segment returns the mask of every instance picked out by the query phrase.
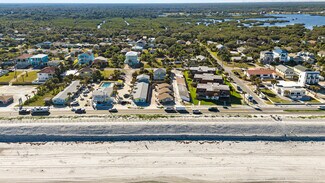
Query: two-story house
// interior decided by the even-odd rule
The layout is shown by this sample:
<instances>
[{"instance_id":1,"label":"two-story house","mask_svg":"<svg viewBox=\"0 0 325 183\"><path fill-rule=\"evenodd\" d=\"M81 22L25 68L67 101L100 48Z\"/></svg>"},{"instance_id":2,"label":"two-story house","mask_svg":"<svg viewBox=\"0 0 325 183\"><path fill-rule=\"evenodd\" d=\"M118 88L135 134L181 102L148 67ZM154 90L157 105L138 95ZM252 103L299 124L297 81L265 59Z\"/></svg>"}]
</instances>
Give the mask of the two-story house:
<instances>
[{"instance_id":1,"label":"two-story house","mask_svg":"<svg viewBox=\"0 0 325 183\"><path fill-rule=\"evenodd\" d=\"M47 81L49 79L53 78L55 74L55 68L53 67L45 67L45 68L38 72L37 75L37 79L38 77L37 82L39 83L43 83Z\"/></svg>"},{"instance_id":2,"label":"two-story house","mask_svg":"<svg viewBox=\"0 0 325 183\"><path fill-rule=\"evenodd\" d=\"M82 53L78 55L78 64L82 65L86 64L84 65L91 65L93 63L94 59L94 55L91 51L87 51L87 52Z\"/></svg>"},{"instance_id":3,"label":"two-story house","mask_svg":"<svg viewBox=\"0 0 325 183\"><path fill-rule=\"evenodd\" d=\"M217 83L209 83L203 84L205 83L200 83L197 85L196 96L199 99L218 100L221 98L229 98L230 96L230 88L228 85L224 85Z\"/></svg>"},{"instance_id":4,"label":"two-story house","mask_svg":"<svg viewBox=\"0 0 325 183\"><path fill-rule=\"evenodd\" d=\"M295 75L295 73L293 69L283 65L279 65L275 67L275 70L278 75L286 79L293 79Z\"/></svg>"},{"instance_id":5,"label":"two-story house","mask_svg":"<svg viewBox=\"0 0 325 183\"><path fill-rule=\"evenodd\" d=\"M33 66L35 68L40 68L46 66L48 61L49 61L48 55L44 54L37 54L39 55L35 55L29 58L29 64Z\"/></svg>"},{"instance_id":6,"label":"two-story house","mask_svg":"<svg viewBox=\"0 0 325 183\"><path fill-rule=\"evenodd\" d=\"M131 67L135 67L139 66L140 62L138 58L138 54L137 52L129 51L131 52L127 52L125 56L126 56L125 63L126 64L127 64Z\"/></svg>"}]
</instances>

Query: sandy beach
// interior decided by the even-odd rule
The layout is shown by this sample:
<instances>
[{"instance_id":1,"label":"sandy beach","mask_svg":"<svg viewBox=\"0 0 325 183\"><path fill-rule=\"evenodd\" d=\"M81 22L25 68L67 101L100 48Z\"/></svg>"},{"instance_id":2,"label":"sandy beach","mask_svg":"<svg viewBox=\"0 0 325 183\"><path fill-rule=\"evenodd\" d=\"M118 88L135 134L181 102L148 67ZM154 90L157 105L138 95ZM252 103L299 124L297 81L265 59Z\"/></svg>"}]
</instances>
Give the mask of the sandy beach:
<instances>
[{"instance_id":1,"label":"sandy beach","mask_svg":"<svg viewBox=\"0 0 325 183\"><path fill-rule=\"evenodd\" d=\"M60 181L105 182L136 182L147 181L170 182L287 182L325 182L325 142L264 142L260 141L252 142L216 141L196 141L164 142L142 141L140 142L88 142L78 143L74 142L22 143L0 143L0 182L56 182Z\"/></svg>"}]
</instances>

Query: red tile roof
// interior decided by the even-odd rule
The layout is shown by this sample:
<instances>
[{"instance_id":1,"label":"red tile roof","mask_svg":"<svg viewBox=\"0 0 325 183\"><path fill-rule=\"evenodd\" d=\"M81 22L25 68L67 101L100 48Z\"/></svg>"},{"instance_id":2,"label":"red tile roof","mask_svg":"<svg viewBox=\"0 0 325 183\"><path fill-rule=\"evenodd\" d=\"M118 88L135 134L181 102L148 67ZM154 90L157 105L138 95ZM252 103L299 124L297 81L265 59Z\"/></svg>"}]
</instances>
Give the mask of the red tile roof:
<instances>
[{"instance_id":1,"label":"red tile roof","mask_svg":"<svg viewBox=\"0 0 325 183\"><path fill-rule=\"evenodd\" d=\"M16 58L18 59L22 59L20 60L24 59L27 59L33 56L34 55L28 54L23 54L20 56Z\"/></svg>"},{"instance_id":2,"label":"red tile roof","mask_svg":"<svg viewBox=\"0 0 325 183\"><path fill-rule=\"evenodd\" d=\"M247 72L249 75L255 75L268 74L272 74L276 73L275 70L263 68L257 68L259 69L254 68L256 69L248 69Z\"/></svg>"},{"instance_id":3,"label":"red tile roof","mask_svg":"<svg viewBox=\"0 0 325 183\"><path fill-rule=\"evenodd\" d=\"M54 74L55 72L55 68L53 67L46 67L40 71L38 72L41 73Z\"/></svg>"}]
</instances>

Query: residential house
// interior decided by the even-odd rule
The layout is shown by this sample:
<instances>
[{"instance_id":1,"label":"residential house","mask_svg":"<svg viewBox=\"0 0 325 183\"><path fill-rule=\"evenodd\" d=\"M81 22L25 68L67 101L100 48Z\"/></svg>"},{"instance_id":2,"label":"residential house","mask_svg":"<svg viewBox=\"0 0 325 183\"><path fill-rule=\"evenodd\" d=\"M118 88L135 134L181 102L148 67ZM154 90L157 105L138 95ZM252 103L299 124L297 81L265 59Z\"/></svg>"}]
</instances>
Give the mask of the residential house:
<instances>
[{"instance_id":1,"label":"residential house","mask_svg":"<svg viewBox=\"0 0 325 183\"><path fill-rule=\"evenodd\" d=\"M13 95L0 95L0 106L6 106L12 103L13 103L14 100Z\"/></svg>"},{"instance_id":2,"label":"residential house","mask_svg":"<svg viewBox=\"0 0 325 183\"><path fill-rule=\"evenodd\" d=\"M288 60L288 51L280 48L279 47L275 47L275 49L273 51L275 61L277 58L279 61L280 62L287 62Z\"/></svg>"},{"instance_id":3,"label":"residential house","mask_svg":"<svg viewBox=\"0 0 325 183\"><path fill-rule=\"evenodd\" d=\"M158 91L165 88L172 89L172 86L169 84L165 83L162 83L158 84L155 86L155 90Z\"/></svg>"},{"instance_id":4,"label":"residential house","mask_svg":"<svg viewBox=\"0 0 325 183\"><path fill-rule=\"evenodd\" d=\"M113 96L112 98L114 91L114 83L112 83L108 86L110 87L101 87L93 91L92 96L92 102L93 106L95 109L99 109L105 106L111 106L113 104L114 100Z\"/></svg>"},{"instance_id":5,"label":"residential house","mask_svg":"<svg viewBox=\"0 0 325 183\"><path fill-rule=\"evenodd\" d=\"M158 102L164 105L167 104L173 103L174 101L173 93L172 88L173 87L169 84L165 83L161 83L161 84L156 85L155 89L156 91L156 97Z\"/></svg>"},{"instance_id":6,"label":"residential house","mask_svg":"<svg viewBox=\"0 0 325 183\"><path fill-rule=\"evenodd\" d=\"M279 65L275 67L275 70L278 75L286 79L293 79L295 75L295 73L293 69L283 65Z\"/></svg>"},{"instance_id":7,"label":"residential house","mask_svg":"<svg viewBox=\"0 0 325 183\"><path fill-rule=\"evenodd\" d=\"M78 64L82 65L86 64L84 65L91 65L93 63L94 59L94 53L93 55L92 51L88 51L83 53L82 53L78 55Z\"/></svg>"},{"instance_id":8,"label":"residential house","mask_svg":"<svg viewBox=\"0 0 325 183\"><path fill-rule=\"evenodd\" d=\"M150 81L150 76L145 74L140 74L142 75L138 75L136 78L137 82L144 82L149 83Z\"/></svg>"},{"instance_id":9,"label":"residential house","mask_svg":"<svg viewBox=\"0 0 325 183\"><path fill-rule=\"evenodd\" d=\"M29 58L29 61L30 65L31 65L35 68L39 68L47 65L47 63L49 60L48 55L44 54L37 54L39 55L35 55Z\"/></svg>"},{"instance_id":10,"label":"residential house","mask_svg":"<svg viewBox=\"0 0 325 183\"><path fill-rule=\"evenodd\" d=\"M205 66L200 66L198 67L190 67L189 70L193 75L198 74L208 73L215 74L216 72L216 68L213 68Z\"/></svg>"},{"instance_id":11,"label":"residential house","mask_svg":"<svg viewBox=\"0 0 325 183\"><path fill-rule=\"evenodd\" d=\"M134 102L138 104L140 104L147 103L148 99L149 84L145 82L140 82L136 84L133 91L132 96Z\"/></svg>"},{"instance_id":12,"label":"residential house","mask_svg":"<svg viewBox=\"0 0 325 183\"><path fill-rule=\"evenodd\" d=\"M260 63L265 64L269 64L273 62L274 62L274 57L273 52L269 51L264 51L260 52Z\"/></svg>"},{"instance_id":13,"label":"residential house","mask_svg":"<svg viewBox=\"0 0 325 183\"><path fill-rule=\"evenodd\" d=\"M255 76L262 79L272 79L277 78L277 76L275 70L264 68L251 68L253 69L249 69L245 71L245 73L248 79L249 79L253 76Z\"/></svg>"},{"instance_id":14,"label":"residential house","mask_svg":"<svg viewBox=\"0 0 325 183\"><path fill-rule=\"evenodd\" d=\"M311 70L301 65L298 65L293 67L294 71L296 74L297 75L301 75L299 74L306 71L310 71Z\"/></svg>"},{"instance_id":15,"label":"residential house","mask_svg":"<svg viewBox=\"0 0 325 183\"><path fill-rule=\"evenodd\" d=\"M187 88L186 82L184 77L181 77L177 76L176 79L178 92L182 101L186 102L190 102L191 100L189 92Z\"/></svg>"},{"instance_id":16,"label":"residential house","mask_svg":"<svg viewBox=\"0 0 325 183\"><path fill-rule=\"evenodd\" d=\"M145 40L141 39L142 40L138 40L136 43L136 46L143 48L145 48L147 46L147 42Z\"/></svg>"},{"instance_id":17,"label":"residential house","mask_svg":"<svg viewBox=\"0 0 325 183\"><path fill-rule=\"evenodd\" d=\"M304 61L302 57L294 53L290 53L289 55L288 53L288 61L293 61L297 63L302 63Z\"/></svg>"},{"instance_id":18,"label":"residential house","mask_svg":"<svg viewBox=\"0 0 325 183\"><path fill-rule=\"evenodd\" d=\"M303 60L303 62L308 62L306 63L312 64L314 63L316 59L315 60L315 55L313 53L307 52L299 52L298 51L297 56L300 56Z\"/></svg>"},{"instance_id":19,"label":"residential house","mask_svg":"<svg viewBox=\"0 0 325 183\"><path fill-rule=\"evenodd\" d=\"M16 68L19 69L24 69L29 67L30 66L29 59L34 55L28 54L22 54L22 55L16 58Z\"/></svg>"},{"instance_id":20,"label":"residential house","mask_svg":"<svg viewBox=\"0 0 325 183\"><path fill-rule=\"evenodd\" d=\"M62 60L54 60L52 61L48 61L47 66L52 67L59 67L61 63L62 65L64 61Z\"/></svg>"},{"instance_id":21,"label":"residential house","mask_svg":"<svg viewBox=\"0 0 325 183\"><path fill-rule=\"evenodd\" d=\"M195 57L198 62L203 62L207 60L207 58L206 57L202 55L199 55Z\"/></svg>"},{"instance_id":22,"label":"residential house","mask_svg":"<svg viewBox=\"0 0 325 183\"><path fill-rule=\"evenodd\" d=\"M274 87L277 93L281 95L281 96L288 97L295 100L306 100L310 98L306 95L306 91L299 83L291 81L290 82L286 81L279 81Z\"/></svg>"},{"instance_id":23,"label":"residential house","mask_svg":"<svg viewBox=\"0 0 325 183\"><path fill-rule=\"evenodd\" d=\"M162 68L157 68L159 69L154 69L153 76L154 80L157 81L161 81L165 79L166 75L166 69Z\"/></svg>"},{"instance_id":24,"label":"residential house","mask_svg":"<svg viewBox=\"0 0 325 183\"><path fill-rule=\"evenodd\" d=\"M223 84L223 80L222 76L218 75L216 75L209 73L205 73L201 74L195 74L194 77L193 81L199 83L216 83Z\"/></svg>"},{"instance_id":25,"label":"residential house","mask_svg":"<svg viewBox=\"0 0 325 183\"><path fill-rule=\"evenodd\" d=\"M318 71L304 71L306 72L301 72L299 75L298 83L302 86L309 85L315 85L319 83L320 77L320 72Z\"/></svg>"},{"instance_id":26,"label":"residential house","mask_svg":"<svg viewBox=\"0 0 325 183\"><path fill-rule=\"evenodd\" d=\"M56 68L52 67L46 67L44 68L40 71L37 73L37 78L38 78L36 82L40 83L44 83L45 82L49 79L53 78L55 74Z\"/></svg>"},{"instance_id":27,"label":"residential house","mask_svg":"<svg viewBox=\"0 0 325 183\"><path fill-rule=\"evenodd\" d=\"M80 69L76 75L77 75L83 78L87 77L91 78L93 75L96 69L91 68L88 67Z\"/></svg>"},{"instance_id":28,"label":"residential house","mask_svg":"<svg viewBox=\"0 0 325 183\"><path fill-rule=\"evenodd\" d=\"M162 104L169 104L174 102L174 100L173 96L168 93L160 93L162 94L158 94L157 97L158 102Z\"/></svg>"},{"instance_id":29,"label":"residential house","mask_svg":"<svg viewBox=\"0 0 325 183\"><path fill-rule=\"evenodd\" d=\"M50 49L52 45L53 44L49 41L45 41L47 42L40 43L36 45L38 48L46 49Z\"/></svg>"},{"instance_id":30,"label":"residential house","mask_svg":"<svg viewBox=\"0 0 325 183\"><path fill-rule=\"evenodd\" d=\"M216 45L216 47L219 51L225 49L225 46L221 44L217 44L219 45Z\"/></svg>"},{"instance_id":31,"label":"residential house","mask_svg":"<svg viewBox=\"0 0 325 183\"><path fill-rule=\"evenodd\" d=\"M93 65L94 65L98 66L102 68L107 66L108 64L108 59L104 57L103 57L99 56L101 57L96 57L94 60Z\"/></svg>"},{"instance_id":32,"label":"residential house","mask_svg":"<svg viewBox=\"0 0 325 183\"><path fill-rule=\"evenodd\" d=\"M217 83L200 83L197 85L196 96L199 99L218 100L221 98L229 98L230 96L230 88L228 85L224 85Z\"/></svg>"},{"instance_id":33,"label":"residential house","mask_svg":"<svg viewBox=\"0 0 325 183\"><path fill-rule=\"evenodd\" d=\"M247 48L240 46L242 47L238 47L237 50L238 53L243 53L246 49Z\"/></svg>"},{"instance_id":34,"label":"residential house","mask_svg":"<svg viewBox=\"0 0 325 183\"><path fill-rule=\"evenodd\" d=\"M135 67L139 66L140 62L138 58L138 53L136 52L130 51L132 52L127 52L126 55L125 64L127 64L131 67Z\"/></svg>"},{"instance_id":35,"label":"residential house","mask_svg":"<svg viewBox=\"0 0 325 183\"><path fill-rule=\"evenodd\" d=\"M66 105L67 102L75 96L76 96L80 88L80 80L75 80L77 81L72 81L71 84L62 91L59 93L54 97L53 96L52 103L55 105Z\"/></svg>"}]
</instances>

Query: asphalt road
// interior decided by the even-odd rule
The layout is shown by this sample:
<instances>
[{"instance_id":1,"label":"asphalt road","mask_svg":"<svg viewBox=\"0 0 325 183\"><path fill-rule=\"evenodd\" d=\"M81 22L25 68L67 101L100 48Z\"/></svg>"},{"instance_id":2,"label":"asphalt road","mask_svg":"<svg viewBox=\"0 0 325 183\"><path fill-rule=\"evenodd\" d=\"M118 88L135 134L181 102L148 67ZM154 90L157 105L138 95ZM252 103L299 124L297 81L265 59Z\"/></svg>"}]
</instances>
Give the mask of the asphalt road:
<instances>
[{"instance_id":1,"label":"asphalt road","mask_svg":"<svg viewBox=\"0 0 325 183\"><path fill-rule=\"evenodd\" d=\"M237 85L241 87L243 91L252 96L253 96L254 100L256 101L258 105L263 106L268 105L255 93L239 78L232 72L232 67L225 66L220 59L219 59L215 56L209 52L210 54L218 63L225 71L225 72L229 73L229 75ZM205 47L201 42L200 45Z\"/></svg>"},{"instance_id":2,"label":"asphalt road","mask_svg":"<svg viewBox=\"0 0 325 183\"><path fill-rule=\"evenodd\" d=\"M152 115L157 114L166 115L170 114L171 115L185 115L192 114L192 109L199 109L203 115L206 114L248 114L246 115L253 114L251 115L258 114L275 114L273 115L282 114L290 114L295 115L299 114L320 115L325 115L325 111L319 111L316 106L280 106L262 107L258 108L246 106L244 107L230 107L228 108L218 107L219 112L211 112L208 110L209 106L202 106L198 107L197 106L193 107L187 107L188 113L167 113L162 109L119 109L117 113L110 113L106 110L94 110L90 109L86 110L86 114L76 114L68 109L50 109L50 116L77 116L81 115L86 116L99 115L97 116L110 114L123 115L146 114L150 114ZM15 117L19 116L18 111L0 111L0 117ZM291 110L290 112L286 110Z\"/></svg>"}]
</instances>

